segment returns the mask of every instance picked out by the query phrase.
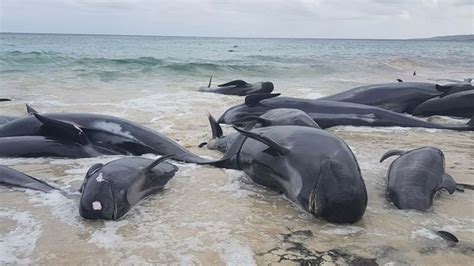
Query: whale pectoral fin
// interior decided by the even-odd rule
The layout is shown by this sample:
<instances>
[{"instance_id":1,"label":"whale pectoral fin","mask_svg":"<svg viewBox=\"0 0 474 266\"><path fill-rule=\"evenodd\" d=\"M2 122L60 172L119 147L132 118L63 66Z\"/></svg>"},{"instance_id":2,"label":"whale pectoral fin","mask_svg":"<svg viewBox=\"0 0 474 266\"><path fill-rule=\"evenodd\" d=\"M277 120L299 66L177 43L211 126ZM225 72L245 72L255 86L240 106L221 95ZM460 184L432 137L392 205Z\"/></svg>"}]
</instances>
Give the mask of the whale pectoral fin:
<instances>
[{"instance_id":1,"label":"whale pectoral fin","mask_svg":"<svg viewBox=\"0 0 474 266\"><path fill-rule=\"evenodd\" d=\"M445 173L444 173L442 181L439 186L438 189L444 188L451 194L453 194L456 190L456 183L453 178L449 175Z\"/></svg>"},{"instance_id":2,"label":"whale pectoral fin","mask_svg":"<svg viewBox=\"0 0 474 266\"><path fill-rule=\"evenodd\" d=\"M150 172L152 171L152 169L161 163L169 159L171 159L176 156L174 155L167 155L159 158L152 162L151 164L144 168L145 171Z\"/></svg>"},{"instance_id":3,"label":"whale pectoral fin","mask_svg":"<svg viewBox=\"0 0 474 266\"><path fill-rule=\"evenodd\" d=\"M215 119L209 112L208 114L208 118L211 128L212 134L212 138L214 139L219 138L223 136L223 132L221 127L217 121Z\"/></svg>"},{"instance_id":4,"label":"whale pectoral fin","mask_svg":"<svg viewBox=\"0 0 474 266\"><path fill-rule=\"evenodd\" d=\"M97 163L90 167L90 168L86 174L86 175L81 186L78 191L81 193L83 192L85 185L90 177L91 176L96 172L102 168L103 166L103 164L101 163Z\"/></svg>"},{"instance_id":5,"label":"whale pectoral fin","mask_svg":"<svg viewBox=\"0 0 474 266\"><path fill-rule=\"evenodd\" d=\"M261 134L256 134L258 133L243 130L238 128L234 126L234 129L243 135L249 138L251 138L260 142L268 146L274 151L281 155L285 155L289 153L290 150L282 145L281 145L277 143L271 139Z\"/></svg>"},{"instance_id":6,"label":"whale pectoral fin","mask_svg":"<svg viewBox=\"0 0 474 266\"><path fill-rule=\"evenodd\" d=\"M75 124L63 121L50 118L36 113L32 114L42 123L45 128L51 129L51 132L59 137L63 138L66 137L70 139L83 145L88 145L91 143L88 137L80 127Z\"/></svg>"},{"instance_id":7,"label":"whale pectoral fin","mask_svg":"<svg viewBox=\"0 0 474 266\"><path fill-rule=\"evenodd\" d=\"M38 113L36 110L29 105L28 104L24 104L26 105L26 110L28 114L33 114Z\"/></svg>"},{"instance_id":8,"label":"whale pectoral fin","mask_svg":"<svg viewBox=\"0 0 474 266\"><path fill-rule=\"evenodd\" d=\"M403 155L405 152L401 150L390 150L387 152L381 157L379 162L383 162L386 159L392 156L397 155Z\"/></svg>"},{"instance_id":9,"label":"whale pectoral fin","mask_svg":"<svg viewBox=\"0 0 474 266\"><path fill-rule=\"evenodd\" d=\"M243 87L247 85L248 83L242 80L236 80L226 83L218 85L218 87L232 86L239 87Z\"/></svg>"},{"instance_id":10,"label":"whale pectoral fin","mask_svg":"<svg viewBox=\"0 0 474 266\"><path fill-rule=\"evenodd\" d=\"M257 104L261 101L265 99L273 98L278 96L281 94L279 93L258 93L254 94L246 96L245 101L245 105L252 106L256 105Z\"/></svg>"}]
</instances>

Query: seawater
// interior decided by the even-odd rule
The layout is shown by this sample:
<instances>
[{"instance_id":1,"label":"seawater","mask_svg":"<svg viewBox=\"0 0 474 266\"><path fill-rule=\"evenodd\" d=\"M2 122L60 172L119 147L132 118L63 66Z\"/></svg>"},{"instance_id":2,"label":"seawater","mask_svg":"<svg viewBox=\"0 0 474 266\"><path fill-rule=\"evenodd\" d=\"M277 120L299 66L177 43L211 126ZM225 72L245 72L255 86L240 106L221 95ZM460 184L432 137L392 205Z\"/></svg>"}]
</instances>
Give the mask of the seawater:
<instances>
[{"instance_id":1,"label":"seawater","mask_svg":"<svg viewBox=\"0 0 474 266\"><path fill-rule=\"evenodd\" d=\"M255 184L241 171L218 169L190 164L178 164L180 170L163 191L139 203L120 221L87 221L80 218L77 208L80 195L77 191L88 168L95 163L104 163L121 157L113 156L73 160L52 158L22 159L0 159L0 163L48 181L70 192L69 196L53 193L25 192L19 189L0 188L0 263L45 263L66 264L109 263L142 264L148 263L249 265L274 263L323 262L340 264L363 262L406 264L467 264L473 261L474 241L474 193L470 191L449 195L444 192L437 195L432 209L426 213L398 210L384 197L385 175L390 162L378 164L379 157L389 149L409 149L430 145L439 147L445 152L447 172L459 182L474 183L474 135L470 132L398 128L338 127L329 130L346 141L358 159L369 194L368 208L363 219L354 225L333 225L312 217L277 193ZM0 38L0 97L9 97L15 101L0 103L0 114L21 116L25 114L24 104L28 103L41 112L92 112L122 117L164 133L185 147L200 155L219 158L221 154L195 147L211 137L206 111L218 116L231 106L242 103L244 98L196 92L198 87L207 85L209 76L214 76L214 84L241 78L249 82L273 81L276 93L305 98L316 98L361 85L394 81L398 78L408 81L426 81L443 83L450 79L461 80L472 76L474 46L472 42L395 40L254 39L79 35L18 34L1 33ZM454 246L434 235L433 230L446 230L455 234L461 241ZM447 123L463 123L467 121L435 117L433 121Z\"/></svg>"}]
</instances>

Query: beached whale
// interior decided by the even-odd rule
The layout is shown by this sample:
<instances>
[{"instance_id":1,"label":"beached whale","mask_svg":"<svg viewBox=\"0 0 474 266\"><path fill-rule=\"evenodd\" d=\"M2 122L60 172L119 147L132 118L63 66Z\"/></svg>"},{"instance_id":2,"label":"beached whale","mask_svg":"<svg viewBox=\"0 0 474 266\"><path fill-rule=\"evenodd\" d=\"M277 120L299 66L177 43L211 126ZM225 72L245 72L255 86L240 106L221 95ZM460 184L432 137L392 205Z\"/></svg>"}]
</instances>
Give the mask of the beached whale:
<instances>
[{"instance_id":1,"label":"beached whale","mask_svg":"<svg viewBox=\"0 0 474 266\"><path fill-rule=\"evenodd\" d=\"M248 125L245 131L234 127L240 134L220 161L205 162L218 167L243 170L254 182L285 194L287 198L301 206L305 210L317 217L323 218L330 222L337 223L353 223L359 221L365 212L367 201L367 191L356 159L352 152L345 142L331 133L316 128L297 126L274 126L254 129L248 132L252 125Z\"/></svg>"},{"instance_id":2,"label":"beached whale","mask_svg":"<svg viewBox=\"0 0 474 266\"><path fill-rule=\"evenodd\" d=\"M474 115L474 90L468 90L449 95L444 97L438 97L430 99L422 103L416 107L413 111L413 115L422 116L442 115L451 116L472 118Z\"/></svg>"},{"instance_id":3,"label":"beached whale","mask_svg":"<svg viewBox=\"0 0 474 266\"><path fill-rule=\"evenodd\" d=\"M276 97L280 94L257 94L246 96L244 104L237 105L230 108L218 119L218 123L233 124L241 125L239 122L249 116L258 116L269 110L279 108L292 108L301 110L305 112L315 120L321 128L325 129L330 127L342 125L365 126L385 126L416 127L459 130L474 130L474 124L471 118L467 126L461 125L459 126L455 125L449 126L430 123L413 117L373 106L352 103L322 100L315 100L287 97Z\"/></svg>"},{"instance_id":4,"label":"beached whale","mask_svg":"<svg viewBox=\"0 0 474 266\"><path fill-rule=\"evenodd\" d=\"M257 93L271 93L274 88L273 82L268 82L248 83L242 80L235 80L227 83L221 84L216 87L211 88L212 76L207 87L203 87L199 88L199 91L204 92L208 92L221 94L230 95L244 96Z\"/></svg>"},{"instance_id":5,"label":"beached whale","mask_svg":"<svg viewBox=\"0 0 474 266\"><path fill-rule=\"evenodd\" d=\"M88 219L96 219L115 220L120 218L125 215L128 211L142 199L158 192L162 190L167 183L174 175L178 168L172 164L163 161L172 156L167 156L154 160L137 157L132 157L115 160L104 165L100 164L96 164L91 167L87 173L80 190L82 194L80 199L79 212L82 217Z\"/></svg>"},{"instance_id":6,"label":"beached whale","mask_svg":"<svg viewBox=\"0 0 474 266\"><path fill-rule=\"evenodd\" d=\"M127 155L140 155L148 153L152 153L160 155L166 155L173 154L176 160L188 162L193 162L202 161L202 159L188 151L172 140L156 131L121 118L97 114L79 113L67 113L39 114L33 112L33 115L20 118L0 126L0 137L25 136L37 136L54 137L58 139L63 139L62 135L58 134L56 130L51 130L48 125L67 124L71 127L79 127L95 146L101 147L104 149Z\"/></svg>"},{"instance_id":7,"label":"beached whale","mask_svg":"<svg viewBox=\"0 0 474 266\"><path fill-rule=\"evenodd\" d=\"M49 192L58 189L50 185L45 182L35 178L13 169L5 166L0 166L0 185L12 187L18 187L30 189L37 190L45 192Z\"/></svg>"},{"instance_id":8,"label":"beached whale","mask_svg":"<svg viewBox=\"0 0 474 266\"><path fill-rule=\"evenodd\" d=\"M464 90L468 90L474 88L469 84L451 84L442 86L437 84L420 82L399 82L397 83L379 84L357 87L344 92L329 96L320 98L317 100L327 100L345 102L356 103L374 106L400 113L411 113L420 104L431 98L443 95L447 95Z\"/></svg>"},{"instance_id":9,"label":"beached whale","mask_svg":"<svg viewBox=\"0 0 474 266\"><path fill-rule=\"evenodd\" d=\"M421 211L425 211L431 207L433 202L433 198L436 192L442 189L446 189L451 194L455 192L456 188L456 184L452 177L445 172L445 160L443 152L437 148L433 147L425 147L409 151L393 150L387 152L381 157L380 162L392 156L396 155L400 156L391 163L387 177L387 193L388 197L395 205L398 209L413 209Z\"/></svg>"},{"instance_id":10,"label":"beached whale","mask_svg":"<svg viewBox=\"0 0 474 266\"><path fill-rule=\"evenodd\" d=\"M273 109L266 112L260 116L249 116L238 122L250 123L252 120L257 122L255 128L262 127L286 125L305 126L309 127L320 128L318 124L307 114L301 110L284 108L280 108L276 109ZM208 114L208 118L212 132L212 139L208 142L199 145L207 144L207 147L212 150L217 150L225 153L230 147L235 139L239 134L238 132L234 132L227 135L223 135L223 130L212 115Z\"/></svg>"}]
</instances>

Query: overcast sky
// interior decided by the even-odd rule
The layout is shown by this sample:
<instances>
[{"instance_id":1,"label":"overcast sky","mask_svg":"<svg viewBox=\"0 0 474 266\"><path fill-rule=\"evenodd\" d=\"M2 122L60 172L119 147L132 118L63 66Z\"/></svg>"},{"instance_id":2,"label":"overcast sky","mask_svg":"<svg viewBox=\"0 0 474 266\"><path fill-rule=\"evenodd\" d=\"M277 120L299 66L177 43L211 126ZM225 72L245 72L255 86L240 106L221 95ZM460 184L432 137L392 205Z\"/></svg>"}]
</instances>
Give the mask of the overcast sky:
<instances>
[{"instance_id":1,"label":"overcast sky","mask_svg":"<svg viewBox=\"0 0 474 266\"><path fill-rule=\"evenodd\" d=\"M322 38L397 38L428 37L440 35L473 34L474 21L474 0L242 0L238 1L226 0L0 0L1 19L0 30L4 32L80 33L186 36L249 37L299 37Z\"/></svg>"}]
</instances>

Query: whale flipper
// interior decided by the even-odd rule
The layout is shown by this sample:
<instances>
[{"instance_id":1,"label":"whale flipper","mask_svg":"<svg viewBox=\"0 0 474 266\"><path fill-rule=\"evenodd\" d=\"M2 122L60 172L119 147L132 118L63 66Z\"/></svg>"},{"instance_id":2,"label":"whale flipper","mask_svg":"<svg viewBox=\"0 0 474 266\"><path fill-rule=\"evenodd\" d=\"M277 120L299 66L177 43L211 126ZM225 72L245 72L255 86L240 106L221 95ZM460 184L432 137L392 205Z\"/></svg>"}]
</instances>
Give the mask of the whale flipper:
<instances>
[{"instance_id":1,"label":"whale flipper","mask_svg":"<svg viewBox=\"0 0 474 266\"><path fill-rule=\"evenodd\" d=\"M36 110L29 105L28 104L24 104L26 105L26 110L28 114L33 114L38 113Z\"/></svg>"},{"instance_id":2,"label":"whale flipper","mask_svg":"<svg viewBox=\"0 0 474 266\"><path fill-rule=\"evenodd\" d=\"M59 136L62 137L66 136L74 141L79 143L83 145L88 145L92 143L87 136L81 128L75 124L67 122L61 120L53 119L36 113L32 114L47 128L51 129L51 131L58 135L59 132Z\"/></svg>"},{"instance_id":3,"label":"whale flipper","mask_svg":"<svg viewBox=\"0 0 474 266\"><path fill-rule=\"evenodd\" d=\"M442 181L439 186L438 189L444 188L451 194L453 194L456 190L456 183L452 177L453 176L447 175L449 174L444 173Z\"/></svg>"},{"instance_id":4,"label":"whale flipper","mask_svg":"<svg viewBox=\"0 0 474 266\"><path fill-rule=\"evenodd\" d=\"M146 171L151 172L153 168L160 164L161 163L169 159L171 159L176 155L167 155L159 158L152 162L152 163L143 169Z\"/></svg>"},{"instance_id":5,"label":"whale flipper","mask_svg":"<svg viewBox=\"0 0 474 266\"><path fill-rule=\"evenodd\" d=\"M383 162L386 159L392 156L397 155L401 155L405 153L404 151L400 150L391 150L387 152L381 157L379 162Z\"/></svg>"},{"instance_id":6,"label":"whale flipper","mask_svg":"<svg viewBox=\"0 0 474 266\"><path fill-rule=\"evenodd\" d=\"M218 87L232 86L239 87L243 87L247 85L248 83L242 80L233 80L235 81L230 81L230 82L218 85Z\"/></svg>"},{"instance_id":7,"label":"whale flipper","mask_svg":"<svg viewBox=\"0 0 474 266\"><path fill-rule=\"evenodd\" d=\"M259 94L254 94L246 96L245 101L245 105L252 106L257 104L261 101L265 99L268 99L280 96L280 93L257 93Z\"/></svg>"},{"instance_id":8,"label":"whale flipper","mask_svg":"<svg viewBox=\"0 0 474 266\"><path fill-rule=\"evenodd\" d=\"M49 192L54 190L58 190L58 188L54 187L43 181L25 174L16 170L4 166L0 166L0 185L2 185L14 187L18 187L36 190L45 192Z\"/></svg>"},{"instance_id":9,"label":"whale flipper","mask_svg":"<svg viewBox=\"0 0 474 266\"><path fill-rule=\"evenodd\" d=\"M290 150L282 145L281 145L277 143L271 139L261 134L259 134L252 132L240 129L234 126L233 128L240 133L245 136L256 140L268 146L273 150L282 155L284 155L288 154Z\"/></svg>"}]
</instances>

